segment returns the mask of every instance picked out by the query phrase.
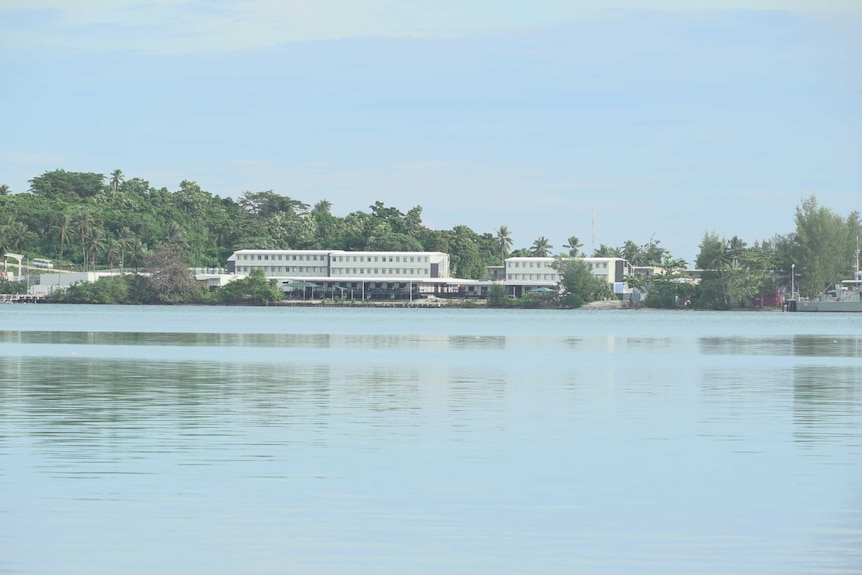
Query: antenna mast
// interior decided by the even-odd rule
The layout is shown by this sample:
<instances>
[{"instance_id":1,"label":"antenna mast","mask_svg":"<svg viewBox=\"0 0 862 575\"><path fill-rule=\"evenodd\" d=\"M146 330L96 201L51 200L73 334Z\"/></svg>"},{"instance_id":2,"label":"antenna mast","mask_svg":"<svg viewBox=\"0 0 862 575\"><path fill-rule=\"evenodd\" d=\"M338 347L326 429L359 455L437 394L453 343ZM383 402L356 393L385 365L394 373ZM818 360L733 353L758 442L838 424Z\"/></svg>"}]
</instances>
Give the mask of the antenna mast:
<instances>
[{"instance_id":1,"label":"antenna mast","mask_svg":"<svg viewBox=\"0 0 862 575\"><path fill-rule=\"evenodd\" d=\"M595 255L596 245L596 215L595 204L592 210L592 238L591 253ZM857 262L858 260L858 249L857 251ZM858 243L858 237L857 239L857 245Z\"/></svg>"}]
</instances>

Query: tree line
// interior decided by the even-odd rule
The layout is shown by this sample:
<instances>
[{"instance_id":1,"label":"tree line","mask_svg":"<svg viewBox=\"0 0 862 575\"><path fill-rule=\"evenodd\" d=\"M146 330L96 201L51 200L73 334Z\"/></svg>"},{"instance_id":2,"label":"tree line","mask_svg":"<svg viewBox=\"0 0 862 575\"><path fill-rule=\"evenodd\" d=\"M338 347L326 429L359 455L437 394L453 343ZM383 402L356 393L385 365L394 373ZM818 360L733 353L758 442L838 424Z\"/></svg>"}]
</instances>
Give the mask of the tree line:
<instances>
[{"instance_id":1,"label":"tree line","mask_svg":"<svg viewBox=\"0 0 862 575\"><path fill-rule=\"evenodd\" d=\"M332 204L323 198L312 205L272 191L245 191L236 199L212 195L193 181L183 180L175 191L155 187L141 177L128 178L118 169L106 174L57 169L32 178L27 192L12 193L7 185L0 186L0 252L50 258L59 266L82 270L102 268L139 269L161 246L177 246L190 267L221 267L233 252L240 249L297 249L433 251L449 253L452 276L476 279L484 277L489 266L500 266L507 256L554 256L554 246L542 235L529 246L514 249L510 229L504 225L491 232L480 233L463 224L444 230L433 230L422 223L422 207L418 205L406 211L376 201L365 211L355 211L342 217L332 214ZM704 234L695 263L678 260L653 237L643 243L627 240L617 246L601 245L589 255L576 235L569 236L560 254L570 256L622 257L635 266L653 266L667 271L661 278L630 278L634 283L663 297L662 306L696 299L700 307L731 307L756 294L788 283L793 269L801 294L812 295L852 273L857 237L862 235L858 211L842 217L810 197L803 199L796 211L794 231L749 244L736 236L727 238L711 231ZM680 270L692 264L705 271L697 293L680 281Z\"/></svg>"}]
</instances>

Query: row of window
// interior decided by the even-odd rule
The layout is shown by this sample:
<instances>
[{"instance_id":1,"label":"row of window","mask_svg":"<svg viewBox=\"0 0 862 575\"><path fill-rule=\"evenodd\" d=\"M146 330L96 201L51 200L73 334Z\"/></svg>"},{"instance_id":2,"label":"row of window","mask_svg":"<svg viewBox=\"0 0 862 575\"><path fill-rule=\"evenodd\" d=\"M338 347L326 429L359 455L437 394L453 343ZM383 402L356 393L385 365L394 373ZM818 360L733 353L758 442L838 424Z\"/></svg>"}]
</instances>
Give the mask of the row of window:
<instances>
[{"instance_id":1,"label":"row of window","mask_svg":"<svg viewBox=\"0 0 862 575\"><path fill-rule=\"evenodd\" d=\"M428 263L430 259L429 256L332 256L332 262L381 262ZM294 261L326 261L327 255L307 254L238 254L238 260L275 261L289 260Z\"/></svg>"},{"instance_id":2,"label":"row of window","mask_svg":"<svg viewBox=\"0 0 862 575\"><path fill-rule=\"evenodd\" d=\"M238 260L277 261L287 260L296 261L326 261L326 255L307 255L285 254L238 254Z\"/></svg>"},{"instance_id":3,"label":"row of window","mask_svg":"<svg viewBox=\"0 0 862 575\"><path fill-rule=\"evenodd\" d=\"M508 280L537 281L551 281L556 282L560 280L559 275L555 274L508 274L507 277Z\"/></svg>"},{"instance_id":4,"label":"row of window","mask_svg":"<svg viewBox=\"0 0 862 575\"><path fill-rule=\"evenodd\" d=\"M509 267L520 268L518 267L531 268L537 267L540 268L551 268L551 262L540 261L520 262L514 261L516 262L509 262ZM523 266L519 265L523 263Z\"/></svg>"},{"instance_id":5,"label":"row of window","mask_svg":"<svg viewBox=\"0 0 862 575\"><path fill-rule=\"evenodd\" d=\"M239 273L248 273L255 269L262 269L265 274L278 273L282 272L311 273L326 274L326 267L314 266L293 267L289 266L237 266L235 270Z\"/></svg>"},{"instance_id":6,"label":"row of window","mask_svg":"<svg viewBox=\"0 0 862 575\"><path fill-rule=\"evenodd\" d=\"M399 256L332 256L332 262L386 262L423 263L429 262L429 256Z\"/></svg>"},{"instance_id":7,"label":"row of window","mask_svg":"<svg viewBox=\"0 0 862 575\"><path fill-rule=\"evenodd\" d=\"M527 268L552 268L552 264L544 261L538 261L520 262L516 261L514 262L509 262L509 267L516 268L522 267ZM587 262L595 269L608 269L608 262ZM519 265L523 263L523 266Z\"/></svg>"},{"instance_id":8,"label":"row of window","mask_svg":"<svg viewBox=\"0 0 862 575\"><path fill-rule=\"evenodd\" d=\"M429 272L426 268L339 268L332 268L332 276L345 275L398 275L427 276Z\"/></svg>"},{"instance_id":9,"label":"row of window","mask_svg":"<svg viewBox=\"0 0 862 575\"><path fill-rule=\"evenodd\" d=\"M551 281L556 282L560 280L559 274L528 274L507 274L507 280L511 281L515 281L519 280L524 281ZM594 274L593 275L598 278L607 281L607 274Z\"/></svg>"}]
</instances>

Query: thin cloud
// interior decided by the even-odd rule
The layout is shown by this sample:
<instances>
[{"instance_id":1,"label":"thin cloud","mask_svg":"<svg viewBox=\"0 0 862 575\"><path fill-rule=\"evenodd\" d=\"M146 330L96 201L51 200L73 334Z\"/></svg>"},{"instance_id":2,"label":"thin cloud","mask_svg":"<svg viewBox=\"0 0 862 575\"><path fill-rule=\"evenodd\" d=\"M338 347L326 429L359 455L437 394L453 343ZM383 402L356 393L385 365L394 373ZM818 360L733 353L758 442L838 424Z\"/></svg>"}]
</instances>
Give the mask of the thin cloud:
<instances>
[{"instance_id":1,"label":"thin cloud","mask_svg":"<svg viewBox=\"0 0 862 575\"><path fill-rule=\"evenodd\" d=\"M702 0L694 4L688 0L655 0L646 3L641 0L543 0L529 4L514 2L492 3L482 0L440 0L433 2L393 0L153 0L7 0L0 5L1 26L0 47L12 49L40 47L99 51L119 49L161 53L214 52L267 47L294 42L330 40L363 37L453 37L499 30L553 25L596 16L610 11L645 10L687 11L704 10L765 10L833 12L862 14L862 4L856 0Z\"/></svg>"}]
</instances>

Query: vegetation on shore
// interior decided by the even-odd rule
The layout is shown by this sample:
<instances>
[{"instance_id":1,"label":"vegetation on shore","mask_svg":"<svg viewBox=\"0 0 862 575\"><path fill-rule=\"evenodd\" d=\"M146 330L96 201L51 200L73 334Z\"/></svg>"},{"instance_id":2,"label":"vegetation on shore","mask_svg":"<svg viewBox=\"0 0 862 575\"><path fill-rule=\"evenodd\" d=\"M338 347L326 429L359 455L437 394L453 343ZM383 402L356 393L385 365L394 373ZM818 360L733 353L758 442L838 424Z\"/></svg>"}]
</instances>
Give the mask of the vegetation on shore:
<instances>
[{"instance_id":1,"label":"vegetation on shore","mask_svg":"<svg viewBox=\"0 0 862 575\"><path fill-rule=\"evenodd\" d=\"M271 191L245 192L236 200L209 194L193 181L183 180L176 191L152 187L144 178L126 178L121 169L106 174L52 170L31 179L29 191L13 194L7 186L0 186L0 254L14 253L54 259L56 266L83 271L108 268L151 272L146 276L131 274L69 289L59 299L113 303L272 303L282 296L272 281L252 276L210 293L188 281L187 267L221 267L237 249L306 249L438 251L450 254L451 272L454 277L480 279L489 266L499 266L507 256L552 256L553 247L543 235L530 246L514 249L508 226L481 234L462 224L448 230L432 230L423 224L421 205L404 212L377 201L367 211L356 211L341 217L332 214L332 204L323 198L312 205ZM795 213L795 231L750 245L735 235L728 239L713 232L705 232L694 266L705 271L699 285L690 285L680 271L688 264L677 259L654 238L642 244L627 239L618 248L602 244L591 254L584 254L578 236L569 237L562 254L568 256L623 257L635 266L650 266L664 270L662 275L627 278L631 284L649 292L648 306L726 309L790 282L791 271L802 295L812 295L852 272L857 237L862 234L858 212L843 217L822 206L812 196L803 200ZM577 260L559 260L561 294L532 294L516 302L492 288L487 303L492 306L573 307L610 296L607 285L598 285ZM19 283L0 281L3 294L22 290Z\"/></svg>"}]
</instances>

